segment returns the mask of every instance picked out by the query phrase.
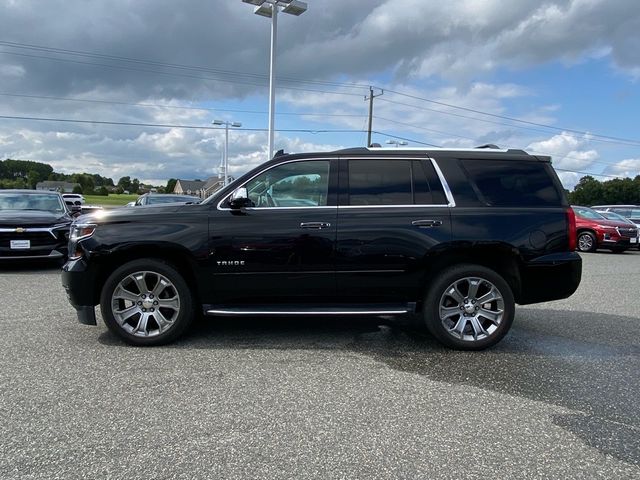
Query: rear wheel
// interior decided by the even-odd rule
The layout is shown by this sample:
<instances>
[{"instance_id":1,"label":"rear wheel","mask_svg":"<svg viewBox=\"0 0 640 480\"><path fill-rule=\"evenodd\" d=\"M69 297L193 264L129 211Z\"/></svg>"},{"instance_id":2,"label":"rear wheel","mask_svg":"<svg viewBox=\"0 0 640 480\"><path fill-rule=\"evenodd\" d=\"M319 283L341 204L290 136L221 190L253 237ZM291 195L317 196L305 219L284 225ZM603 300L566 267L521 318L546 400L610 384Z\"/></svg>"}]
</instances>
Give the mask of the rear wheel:
<instances>
[{"instance_id":1,"label":"rear wheel","mask_svg":"<svg viewBox=\"0 0 640 480\"><path fill-rule=\"evenodd\" d=\"M168 343L179 337L191 323L194 316L192 295L187 284L180 273L170 264L154 259L141 259L126 263L113 272L106 282L101 295L101 310L104 321L109 329L128 343L135 345L159 345Z\"/></svg>"},{"instance_id":2,"label":"rear wheel","mask_svg":"<svg viewBox=\"0 0 640 480\"><path fill-rule=\"evenodd\" d=\"M429 288L424 305L424 320L428 329L434 337L447 346L463 350L479 350L493 346L503 338L511 327L515 311L515 302L511 289L505 280L496 272L480 265L463 264L453 267L442 272L439 277Z\"/></svg>"},{"instance_id":3,"label":"rear wheel","mask_svg":"<svg viewBox=\"0 0 640 480\"><path fill-rule=\"evenodd\" d=\"M597 243L595 235L590 232L581 232L578 236L577 242L578 250L582 252L594 252L597 247Z\"/></svg>"}]
</instances>

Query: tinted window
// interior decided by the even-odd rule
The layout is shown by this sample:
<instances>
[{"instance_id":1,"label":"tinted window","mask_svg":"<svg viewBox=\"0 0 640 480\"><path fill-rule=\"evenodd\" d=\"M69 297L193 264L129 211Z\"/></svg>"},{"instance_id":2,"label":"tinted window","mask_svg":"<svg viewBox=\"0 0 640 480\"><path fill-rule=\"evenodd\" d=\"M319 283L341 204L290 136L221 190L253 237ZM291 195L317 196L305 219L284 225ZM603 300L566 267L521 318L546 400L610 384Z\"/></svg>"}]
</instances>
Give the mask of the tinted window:
<instances>
[{"instance_id":1,"label":"tinted window","mask_svg":"<svg viewBox=\"0 0 640 480\"><path fill-rule=\"evenodd\" d=\"M413 204L411 162L407 160L350 160L349 165L349 205L402 205Z\"/></svg>"},{"instance_id":2,"label":"tinted window","mask_svg":"<svg viewBox=\"0 0 640 480\"><path fill-rule=\"evenodd\" d=\"M479 197L488 204L494 206L536 206L559 205L562 201L550 174L546 171L544 163L531 161L499 160L461 160L462 165Z\"/></svg>"},{"instance_id":3,"label":"tinted window","mask_svg":"<svg viewBox=\"0 0 640 480\"><path fill-rule=\"evenodd\" d=\"M270 169L249 181L246 185L250 199L256 207L310 207L327 205L329 170L329 160L316 160L287 163Z\"/></svg>"},{"instance_id":4,"label":"tinted window","mask_svg":"<svg viewBox=\"0 0 640 480\"><path fill-rule=\"evenodd\" d=\"M448 204L444 190L441 182L431 162L432 161L420 161L421 165L427 176L429 185L431 191L433 203L437 205Z\"/></svg>"}]
</instances>

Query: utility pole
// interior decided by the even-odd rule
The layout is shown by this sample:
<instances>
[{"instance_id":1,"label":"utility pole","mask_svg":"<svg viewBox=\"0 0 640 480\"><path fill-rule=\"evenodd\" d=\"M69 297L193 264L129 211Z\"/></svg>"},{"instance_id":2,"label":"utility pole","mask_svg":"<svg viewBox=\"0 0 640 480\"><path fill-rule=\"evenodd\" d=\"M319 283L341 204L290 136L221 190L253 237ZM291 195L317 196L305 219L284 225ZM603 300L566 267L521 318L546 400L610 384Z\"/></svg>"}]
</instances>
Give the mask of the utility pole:
<instances>
[{"instance_id":1,"label":"utility pole","mask_svg":"<svg viewBox=\"0 0 640 480\"><path fill-rule=\"evenodd\" d=\"M371 146L372 125L373 111L373 102L374 98L378 97L383 95L384 91L381 89L379 94L375 95L371 85L369 88L370 91L369 96L364 97L365 101L369 100L369 107L368 128L367 147Z\"/></svg>"}]
</instances>

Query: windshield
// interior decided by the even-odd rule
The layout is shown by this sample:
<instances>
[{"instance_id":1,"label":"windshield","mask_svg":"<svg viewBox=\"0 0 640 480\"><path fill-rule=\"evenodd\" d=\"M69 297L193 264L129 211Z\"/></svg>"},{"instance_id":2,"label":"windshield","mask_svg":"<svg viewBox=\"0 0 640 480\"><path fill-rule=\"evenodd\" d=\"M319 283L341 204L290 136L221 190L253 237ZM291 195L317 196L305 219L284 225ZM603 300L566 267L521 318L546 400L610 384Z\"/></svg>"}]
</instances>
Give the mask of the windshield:
<instances>
[{"instance_id":1,"label":"windshield","mask_svg":"<svg viewBox=\"0 0 640 480\"><path fill-rule=\"evenodd\" d=\"M0 210L34 210L47 211L59 213L63 213L65 208L58 194L40 193L19 193L13 192L11 193L0 193Z\"/></svg>"},{"instance_id":2,"label":"windshield","mask_svg":"<svg viewBox=\"0 0 640 480\"><path fill-rule=\"evenodd\" d=\"M612 220L616 220L620 221L624 223L631 223L626 218L619 214L614 212L597 212L599 213L607 218L607 219Z\"/></svg>"},{"instance_id":3,"label":"windshield","mask_svg":"<svg viewBox=\"0 0 640 480\"><path fill-rule=\"evenodd\" d=\"M603 215L589 208L583 207L572 207L577 215L583 218L596 220L607 219Z\"/></svg>"}]
</instances>

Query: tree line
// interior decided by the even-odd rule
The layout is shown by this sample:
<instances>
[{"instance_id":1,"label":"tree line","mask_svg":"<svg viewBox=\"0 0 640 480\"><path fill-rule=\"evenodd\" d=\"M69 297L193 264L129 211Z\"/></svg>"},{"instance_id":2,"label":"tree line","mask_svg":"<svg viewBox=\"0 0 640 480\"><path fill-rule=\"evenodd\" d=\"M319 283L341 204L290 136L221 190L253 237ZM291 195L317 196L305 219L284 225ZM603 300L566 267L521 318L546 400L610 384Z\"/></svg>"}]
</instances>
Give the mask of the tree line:
<instances>
[{"instance_id":1,"label":"tree line","mask_svg":"<svg viewBox=\"0 0 640 480\"><path fill-rule=\"evenodd\" d=\"M627 204L640 205L640 174L634 178L617 178L604 181L600 181L591 176L585 176L580 179L573 191L568 193L570 204L587 206L596 205L619 204Z\"/></svg>"},{"instance_id":2,"label":"tree line","mask_svg":"<svg viewBox=\"0 0 640 480\"><path fill-rule=\"evenodd\" d=\"M50 164L26 160L5 159L0 161L0 189L35 189L37 183L48 180L53 181L62 181L79 184L73 189L73 193L78 193L92 195L107 195L111 193L138 193L145 187L138 179L127 176L121 177L116 184L112 178L104 177L98 174L82 173L65 174L55 172ZM165 187L159 187L159 191L164 191ZM172 179L174 184L176 180Z\"/></svg>"}]
</instances>

